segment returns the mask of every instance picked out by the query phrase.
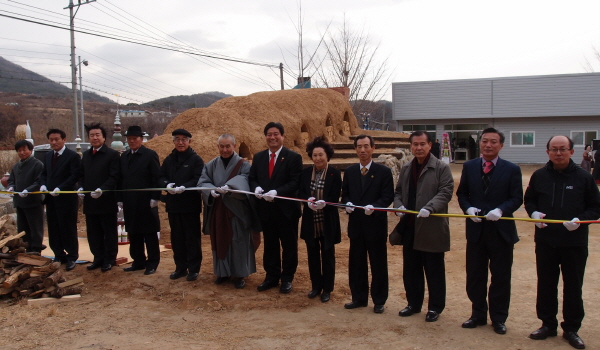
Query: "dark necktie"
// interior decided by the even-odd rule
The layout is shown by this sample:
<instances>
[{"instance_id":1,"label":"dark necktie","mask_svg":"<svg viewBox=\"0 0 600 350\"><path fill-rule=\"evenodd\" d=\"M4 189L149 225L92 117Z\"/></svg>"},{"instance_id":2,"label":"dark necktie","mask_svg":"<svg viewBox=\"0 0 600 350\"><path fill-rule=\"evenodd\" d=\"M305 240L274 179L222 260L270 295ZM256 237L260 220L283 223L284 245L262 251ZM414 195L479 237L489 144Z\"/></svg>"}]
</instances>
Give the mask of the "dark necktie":
<instances>
[{"instance_id":1,"label":"dark necktie","mask_svg":"<svg viewBox=\"0 0 600 350\"><path fill-rule=\"evenodd\" d=\"M59 154L58 152L54 152L54 154L52 160L52 167L55 168Z\"/></svg>"},{"instance_id":2,"label":"dark necktie","mask_svg":"<svg viewBox=\"0 0 600 350\"><path fill-rule=\"evenodd\" d=\"M269 178L271 178L272 174L274 169L275 161L276 154L274 153L273 152L270 156L269 167Z\"/></svg>"}]
</instances>

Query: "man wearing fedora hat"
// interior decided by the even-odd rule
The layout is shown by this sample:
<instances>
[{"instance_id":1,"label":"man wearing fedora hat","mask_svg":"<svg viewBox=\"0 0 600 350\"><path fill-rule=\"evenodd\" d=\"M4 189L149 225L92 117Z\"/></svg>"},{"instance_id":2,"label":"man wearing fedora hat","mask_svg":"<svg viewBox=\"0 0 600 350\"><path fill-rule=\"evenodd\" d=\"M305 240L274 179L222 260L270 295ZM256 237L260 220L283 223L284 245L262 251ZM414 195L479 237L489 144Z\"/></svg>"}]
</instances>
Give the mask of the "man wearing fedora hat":
<instances>
[{"instance_id":1,"label":"man wearing fedora hat","mask_svg":"<svg viewBox=\"0 0 600 350\"><path fill-rule=\"evenodd\" d=\"M175 149L164 160L160 170L160 187L165 187L169 189L164 199L171 229L171 240L175 265L175 271L170 275L170 279L176 279L186 276L188 281L193 281L198 278L202 257L200 238L200 215L202 207L201 193L197 191L186 191L186 187L195 187L201 177L204 165L202 158L190 147L192 135L186 129L177 129L172 132L172 137Z\"/></svg>"},{"instance_id":2,"label":"man wearing fedora hat","mask_svg":"<svg viewBox=\"0 0 600 350\"><path fill-rule=\"evenodd\" d=\"M133 260L132 265L123 270L127 272L145 269L145 275L155 274L160 260L159 242L157 233L160 229L160 224L158 216L158 201L160 197L160 191L124 191L119 193L120 197L120 203L123 207L126 228L130 242L130 254ZM143 146L143 133L140 126L130 126L126 133L127 140L130 149L122 154L120 161L121 177L119 188L123 190L155 188L159 186L159 179L160 165L158 156L156 152ZM144 253L144 242L148 256Z\"/></svg>"}]
</instances>

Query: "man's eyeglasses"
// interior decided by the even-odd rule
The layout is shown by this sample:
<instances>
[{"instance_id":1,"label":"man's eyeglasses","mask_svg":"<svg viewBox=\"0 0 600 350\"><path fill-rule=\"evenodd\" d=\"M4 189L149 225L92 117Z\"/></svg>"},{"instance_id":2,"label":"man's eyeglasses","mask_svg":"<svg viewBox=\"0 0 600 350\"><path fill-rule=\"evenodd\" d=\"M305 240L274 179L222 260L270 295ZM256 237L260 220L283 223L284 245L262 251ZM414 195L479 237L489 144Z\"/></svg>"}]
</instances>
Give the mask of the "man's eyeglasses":
<instances>
[{"instance_id":1,"label":"man's eyeglasses","mask_svg":"<svg viewBox=\"0 0 600 350\"><path fill-rule=\"evenodd\" d=\"M173 143L184 143L189 141L189 139L187 138L176 138L172 140L175 142Z\"/></svg>"},{"instance_id":2,"label":"man's eyeglasses","mask_svg":"<svg viewBox=\"0 0 600 350\"><path fill-rule=\"evenodd\" d=\"M549 151L552 153L566 153L570 151L572 149L550 149Z\"/></svg>"}]
</instances>

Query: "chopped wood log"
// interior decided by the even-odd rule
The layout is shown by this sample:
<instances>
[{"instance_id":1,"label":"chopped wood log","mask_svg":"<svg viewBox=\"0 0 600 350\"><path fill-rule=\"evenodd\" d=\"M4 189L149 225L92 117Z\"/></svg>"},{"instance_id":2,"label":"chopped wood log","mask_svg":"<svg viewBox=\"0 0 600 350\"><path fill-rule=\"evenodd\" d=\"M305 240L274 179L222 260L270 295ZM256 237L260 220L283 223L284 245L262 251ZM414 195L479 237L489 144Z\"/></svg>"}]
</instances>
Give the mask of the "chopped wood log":
<instances>
[{"instance_id":1,"label":"chopped wood log","mask_svg":"<svg viewBox=\"0 0 600 350\"><path fill-rule=\"evenodd\" d=\"M55 303L79 300L82 296L80 294L77 294L73 295L67 295L61 298L48 298L32 299L28 299L28 305L32 305L36 304L39 305Z\"/></svg>"},{"instance_id":2,"label":"chopped wood log","mask_svg":"<svg viewBox=\"0 0 600 350\"><path fill-rule=\"evenodd\" d=\"M13 259L14 257L13 255L6 253L2 252L4 253L0 253L0 259ZM8 247L7 250L8 252Z\"/></svg>"},{"instance_id":3,"label":"chopped wood log","mask_svg":"<svg viewBox=\"0 0 600 350\"><path fill-rule=\"evenodd\" d=\"M67 281L65 277L63 275L57 282L57 284L59 284Z\"/></svg>"},{"instance_id":4,"label":"chopped wood log","mask_svg":"<svg viewBox=\"0 0 600 350\"><path fill-rule=\"evenodd\" d=\"M16 256L16 261L20 263L36 266L43 266L53 261L52 260L52 259L40 256L21 253Z\"/></svg>"},{"instance_id":5,"label":"chopped wood log","mask_svg":"<svg viewBox=\"0 0 600 350\"><path fill-rule=\"evenodd\" d=\"M6 288L2 287L1 289L0 287L0 295L5 295L11 293L14 289L14 287Z\"/></svg>"},{"instance_id":6,"label":"chopped wood log","mask_svg":"<svg viewBox=\"0 0 600 350\"><path fill-rule=\"evenodd\" d=\"M29 295L30 298L36 298L42 296L43 293L45 293L45 289L42 289L38 290L34 292Z\"/></svg>"},{"instance_id":7,"label":"chopped wood log","mask_svg":"<svg viewBox=\"0 0 600 350\"><path fill-rule=\"evenodd\" d=\"M9 250L9 248L7 247L2 247L1 252L2 253L7 253Z\"/></svg>"},{"instance_id":8,"label":"chopped wood log","mask_svg":"<svg viewBox=\"0 0 600 350\"><path fill-rule=\"evenodd\" d=\"M10 275L12 275L16 273L23 268L27 267L27 265L23 264L21 264L13 268L9 274Z\"/></svg>"},{"instance_id":9,"label":"chopped wood log","mask_svg":"<svg viewBox=\"0 0 600 350\"><path fill-rule=\"evenodd\" d=\"M3 227L10 218L10 216L9 215L5 215L0 218L0 227Z\"/></svg>"},{"instance_id":10,"label":"chopped wood log","mask_svg":"<svg viewBox=\"0 0 600 350\"><path fill-rule=\"evenodd\" d=\"M21 289L20 292L19 291L21 297L26 297L30 295L34 292L34 289L32 288L27 289L19 288Z\"/></svg>"},{"instance_id":11,"label":"chopped wood log","mask_svg":"<svg viewBox=\"0 0 600 350\"><path fill-rule=\"evenodd\" d=\"M21 288L23 289L27 289L35 287L37 284L42 283L43 283L44 278L40 277L32 277L26 280L21 284Z\"/></svg>"},{"instance_id":12,"label":"chopped wood log","mask_svg":"<svg viewBox=\"0 0 600 350\"><path fill-rule=\"evenodd\" d=\"M57 285L59 288L63 288L81 283L83 283L83 278L81 277L80 277L64 282L60 283Z\"/></svg>"},{"instance_id":13,"label":"chopped wood log","mask_svg":"<svg viewBox=\"0 0 600 350\"><path fill-rule=\"evenodd\" d=\"M46 274L52 273L59 269L61 265L61 263L59 262L53 262L53 263L39 267L35 267L34 270L35 271L43 273L48 273Z\"/></svg>"},{"instance_id":14,"label":"chopped wood log","mask_svg":"<svg viewBox=\"0 0 600 350\"><path fill-rule=\"evenodd\" d=\"M79 283L81 284L69 286L64 288L57 288L53 291L50 294L51 297L59 298L70 295L79 294L83 291L83 283Z\"/></svg>"},{"instance_id":15,"label":"chopped wood log","mask_svg":"<svg viewBox=\"0 0 600 350\"><path fill-rule=\"evenodd\" d=\"M30 266L27 268L23 269L14 274L10 276L3 282L2 287L7 288L13 287L19 279L19 277L23 274L28 274L31 270Z\"/></svg>"},{"instance_id":16,"label":"chopped wood log","mask_svg":"<svg viewBox=\"0 0 600 350\"><path fill-rule=\"evenodd\" d=\"M35 287L36 291L39 290L45 289L45 287L43 283L43 282L36 284Z\"/></svg>"},{"instance_id":17,"label":"chopped wood log","mask_svg":"<svg viewBox=\"0 0 600 350\"><path fill-rule=\"evenodd\" d=\"M44 280L44 286L46 286L46 288L50 287L58 283L56 282L62 277L63 271L62 269L58 269Z\"/></svg>"},{"instance_id":18,"label":"chopped wood log","mask_svg":"<svg viewBox=\"0 0 600 350\"><path fill-rule=\"evenodd\" d=\"M17 254L22 253L26 253L26 248L22 246L19 246L9 251L9 254L16 256Z\"/></svg>"}]
</instances>

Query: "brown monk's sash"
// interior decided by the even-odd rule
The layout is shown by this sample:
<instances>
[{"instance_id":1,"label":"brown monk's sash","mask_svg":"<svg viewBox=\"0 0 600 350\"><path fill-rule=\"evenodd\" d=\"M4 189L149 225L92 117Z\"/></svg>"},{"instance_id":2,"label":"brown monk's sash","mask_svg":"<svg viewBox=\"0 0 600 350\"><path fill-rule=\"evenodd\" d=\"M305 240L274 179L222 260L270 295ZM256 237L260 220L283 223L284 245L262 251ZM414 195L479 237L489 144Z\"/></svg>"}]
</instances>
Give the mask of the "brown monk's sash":
<instances>
[{"instance_id":1,"label":"brown monk's sash","mask_svg":"<svg viewBox=\"0 0 600 350\"><path fill-rule=\"evenodd\" d=\"M213 198L212 213L210 216L210 228L211 246L213 251L216 251L218 259L222 260L226 258L228 252L231 245L233 233L230 220L234 217L234 214L227 208L222 199L222 197ZM240 159L240 160L230 174L227 180L228 181L232 178L237 175L245 159Z\"/></svg>"}]
</instances>

